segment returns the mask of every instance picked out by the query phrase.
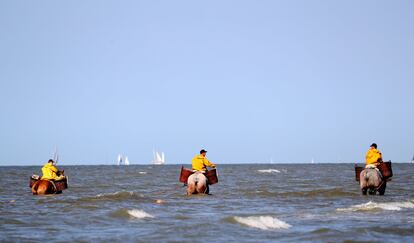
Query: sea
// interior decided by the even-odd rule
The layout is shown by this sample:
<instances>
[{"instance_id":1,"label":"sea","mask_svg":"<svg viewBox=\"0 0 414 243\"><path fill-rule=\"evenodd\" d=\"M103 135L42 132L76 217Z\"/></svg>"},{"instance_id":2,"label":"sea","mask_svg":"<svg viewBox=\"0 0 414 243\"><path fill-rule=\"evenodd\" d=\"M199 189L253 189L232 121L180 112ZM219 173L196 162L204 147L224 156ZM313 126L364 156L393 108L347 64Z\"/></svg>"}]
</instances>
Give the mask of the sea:
<instances>
[{"instance_id":1,"label":"sea","mask_svg":"<svg viewBox=\"0 0 414 243\"><path fill-rule=\"evenodd\" d=\"M147 165L114 166L106 165L84 166L59 166L69 178L69 188L59 195L33 196L29 187L29 176L40 173L41 166L13 167L0 167L0 242L212 242L414 242L414 164L393 163L394 176L387 186L385 196L363 196L355 179L354 164L256 164L218 165L219 183L211 186L209 195L186 196L186 188L178 181L181 165L165 165L161 166Z\"/></svg>"}]
</instances>

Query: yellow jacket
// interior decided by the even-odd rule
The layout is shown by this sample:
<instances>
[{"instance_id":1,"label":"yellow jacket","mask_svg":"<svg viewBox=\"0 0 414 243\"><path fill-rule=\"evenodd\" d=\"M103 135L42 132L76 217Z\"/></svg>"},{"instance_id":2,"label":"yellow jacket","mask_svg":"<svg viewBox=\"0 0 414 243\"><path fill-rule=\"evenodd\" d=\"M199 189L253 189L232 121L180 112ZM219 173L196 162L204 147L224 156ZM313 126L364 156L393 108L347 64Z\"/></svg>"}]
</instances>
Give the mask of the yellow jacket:
<instances>
[{"instance_id":1,"label":"yellow jacket","mask_svg":"<svg viewBox=\"0 0 414 243\"><path fill-rule=\"evenodd\" d=\"M192 160L192 168L193 170L202 171L207 171L207 170L206 166L215 168L215 164L211 163L207 158L201 155L196 155Z\"/></svg>"},{"instance_id":2,"label":"yellow jacket","mask_svg":"<svg viewBox=\"0 0 414 243\"><path fill-rule=\"evenodd\" d=\"M58 169L51 163L46 163L42 168L42 179L51 180L56 180L60 177L57 175Z\"/></svg>"},{"instance_id":3,"label":"yellow jacket","mask_svg":"<svg viewBox=\"0 0 414 243\"><path fill-rule=\"evenodd\" d=\"M380 151L374 148L370 148L366 154L366 165L377 165L379 164L379 160L382 160L382 155Z\"/></svg>"}]
</instances>

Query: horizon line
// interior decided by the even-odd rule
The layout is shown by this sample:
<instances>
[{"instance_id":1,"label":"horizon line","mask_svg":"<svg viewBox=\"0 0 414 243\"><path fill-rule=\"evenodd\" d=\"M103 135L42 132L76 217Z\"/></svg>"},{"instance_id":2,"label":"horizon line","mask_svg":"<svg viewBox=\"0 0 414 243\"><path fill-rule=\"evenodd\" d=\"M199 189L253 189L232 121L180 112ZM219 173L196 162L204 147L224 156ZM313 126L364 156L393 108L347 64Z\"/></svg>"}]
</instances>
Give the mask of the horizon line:
<instances>
[{"instance_id":1,"label":"horizon line","mask_svg":"<svg viewBox=\"0 0 414 243\"><path fill-rule=\"evenodd\" d=\"M317 162L313 163L309 162L272 162L274 163L266 162L238 162L234 163L221 163L217 165L287 165L296 164L294 165L303 164L315 165L320 164L365 164L362 162L358 163L352 162ZM137 165L142 166L152 166L185 165L191 165L191 163L169 163L161 165L153 164L146 164L132 163L128 165L122 165L102 163L88 164L84 164L80 163L78 164L74 163L76 164L60 164L56 166L114 166L125 167ZM19 165L7 164L5 165L0 165L0 167L14 167L35 166L43 166L43 164L23 164ZM394 162L390 161L393 163L404 164L410 164L410 162Z\"/></svg>"}]
</instances>

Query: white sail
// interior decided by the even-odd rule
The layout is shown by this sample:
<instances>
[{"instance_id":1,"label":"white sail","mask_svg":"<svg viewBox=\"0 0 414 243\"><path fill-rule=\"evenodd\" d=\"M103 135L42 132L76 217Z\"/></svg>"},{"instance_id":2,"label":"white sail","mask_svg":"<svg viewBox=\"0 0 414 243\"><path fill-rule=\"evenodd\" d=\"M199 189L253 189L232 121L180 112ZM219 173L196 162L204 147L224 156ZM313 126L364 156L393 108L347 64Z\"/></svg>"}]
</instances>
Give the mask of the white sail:
<instances>
[{"instance_id":1,"label":"white sail","mask_svg":"<svg viewBox=\"0 0 414 243\"><path fill-rule=\"evenodd\" d=\"M161 165L165 163L165 155L162 151L161 155L157 150L156 152L154 149L153 154L154 158L153 159L152 164L159 165Z\"/></svg>"},{"instance_id":2,"label":"white sail","mask_svg":"<svg viewBox=\"0 0 414 243\"><path fill-rule=\"evenodd\" d=\"M122 161L122 156L120 153L117 158L117 165L121 165Z\"/></svg>"},{"instance_id":3,"label":"white sail","mask_svg":"<svg viewBox=\"0 0 414 243\"><path fill-rule=\"evenodd\" d=\"M157 152L156 155L156 161L161 162L162 162L162 158L160 154Z\"/></svg>"},{"instance_id":4,"label":"white sail","mask_svg":"<svg viewBox=\"0 0 414 243\"><path fill-rule=\"evenodd\" d=\"M125 165L129 165L130 164L127 156L126 155L124 163Z\"/></svg>"}]
</instances>

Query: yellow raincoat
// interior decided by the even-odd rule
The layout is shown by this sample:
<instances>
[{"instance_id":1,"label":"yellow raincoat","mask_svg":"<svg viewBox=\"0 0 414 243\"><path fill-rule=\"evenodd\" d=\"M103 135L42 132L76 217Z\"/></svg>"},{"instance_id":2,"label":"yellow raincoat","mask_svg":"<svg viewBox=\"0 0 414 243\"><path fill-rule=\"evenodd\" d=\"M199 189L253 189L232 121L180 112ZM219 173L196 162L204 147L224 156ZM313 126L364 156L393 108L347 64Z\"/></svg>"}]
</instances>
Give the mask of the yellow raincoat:
<instances>
[{"instance_id":1,"label":"yellow raincoat","mask_svg":"<svg viewBox=\"0 0 414 243\"><path fill-rule=\"evenodd\" d=\"M42 179L49 180L56 180L63 179L57 175L58 169L51 163L46 163L42 168Z\"/></svg>"},{"instance_id":2,"label":"yellow raincoat","mask_svg":"<svg viewBox=\"0 0 414 243\"><path fill-rule=\"evenodd\" d=\"M366 156L366 165L372 165L376 166L378 165L380 160L382 160L382 155L380 151L374 148L370 148L367 153Z\"/></svg>"},{"instance_id":3,"label":"yellow raincoat","mask_svg":"<svg viewBox=\"0 0 414 243\"><path fill-rule=\"evenodd\" d=\"M215 168L215 164L211 163L207 158L201 155L196 155L192 160L192 169L198 171L207 171L207 170L206 166Z\"/></svg>"}]
</instances>

